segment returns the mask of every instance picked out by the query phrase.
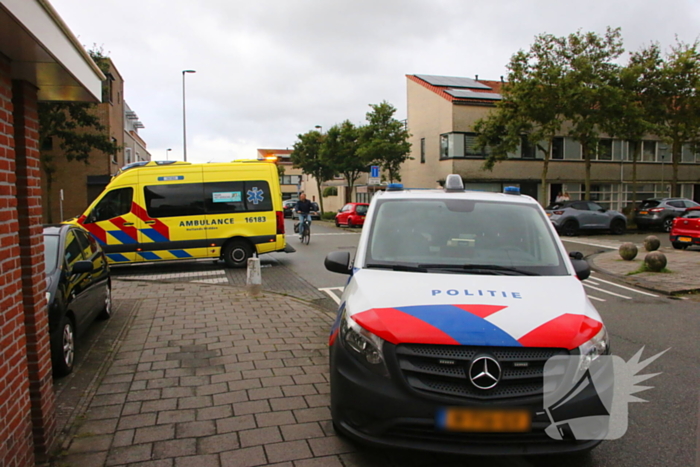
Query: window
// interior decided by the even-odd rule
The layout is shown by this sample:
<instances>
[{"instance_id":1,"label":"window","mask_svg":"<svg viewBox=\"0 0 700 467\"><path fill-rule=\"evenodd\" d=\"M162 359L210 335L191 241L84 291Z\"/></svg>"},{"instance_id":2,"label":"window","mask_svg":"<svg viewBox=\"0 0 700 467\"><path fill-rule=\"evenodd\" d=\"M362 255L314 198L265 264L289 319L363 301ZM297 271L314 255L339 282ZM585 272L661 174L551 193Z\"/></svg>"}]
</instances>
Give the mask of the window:
<instances>
[{"instance_id":1,"label":"window","mask_svg":"<svg viewBox=\"0 0 700 467\"><path fill-rule=\"evenodd\" d=\"M301 176L299 175L282 175L280 178L280 183L284 185L297 185L301 183Z\"/></svg>"},{"instance_id":2,"label":"window","mask_svg":"<svg viewBox=\"0 0 700 467\"><path fill-rule=\"evenodd\" d=\"M551 158L555 160L564 160L564 137L556 137L552 139L552 151Z\"/></svg>"},{"instance_id":3,"label":"window","mask_svg":"<svg viewBox=\"0 0 700 467\"><path fill-rule=\"evenodd\" d=\"M523 135L521 138L521 158L534 159L535 157L535 153L536 149L534 145L529 141L528 137Z\"/></svg>"},{"instance_id":4,"label":"window","mask_svg":"<svg viewBox=\"0 0 700 467\"><path fill-rule=\"evenodd\" d=\"M420 143L420 163L425 163L425 138L421 138Z\"/></svg>"},{"instance_id":5,"label":"window","mask_svg":"<svg viewBox=\"0 0 700 467\"><path fill-rule=\"evenodd\" d=\"M111 162L114 164L118 164L117 155L116 153L111 155ZM111 139L114 146L117 146L117 139L113 137Z\"/></svg>"},{"instance_id":6,"label":"window","mask_svg":"<svg viewBox=\"0 0 700 467\"><path fill-rule=\"evenodd\" d=\"M132 148L125 148L125 164L128 164L132 162Z\"/></svg>"},{"instance_id":7,"label":"window","mask_svg":"<svg viewBox=\"0 0 700 467\"><path fill-rule=\"evenodd\" d=\"M612 153L613 139L599 139L597 147L597 160L601 160L608 161L612 160Z\"/></svg>"},{"instance_id":8,"label":"window","mask_svg":"<svg viewBox=\"0 0 700 467\"><path fill-rule=\"evenodd\" d=\"M82 253L83 249L78 239L75 234L75 233L72 229L67 232L65 242L65 257L69 272L74 264L78 261L83 260Z\"/></svg>"},{"instance_id":9,"label":"window","mask_svg":"<svg viewBox=\"0 0 700 467\"><path fill-rule=\"evenodd\" d=\"M635 141L627 141L627 153L625 161L632 161L636 158L638 162L641 158L641 154L636 154L640 149L640 144Z\"/></svg>"},{"instance_id":10,"label":"window","mask_svg":"<svg viewBox=\"0 0 700 467\"><path fill-rule=\"evenodd\" d=\"M656 159L656 151L657 141L643 141L642 153L641 162L654 162Z\"/></svg>"},{"instance_id":11,"label":"window","mask_svg":"<svg viewBox=\"0 0 700 467\"><path fill-rule=\"evenodd\" d=\"M99 201L86 220L86 223L92 223L107 220L130 213L133 195L133 189L129 187L112 190L109 192Z\"/></svg>"},{"instance_id":12,"label":"window","mask_svg":"<svg viewBox=\"0 0 700 467\"><path fill-rule=\"evenodd\" d=\"M588 203L584 202L573 202L575 203L571 203L570 207L577 210L589 210L589 206Z\"/></svg>"},{"instance_id":13,"label":"window","mask_svg":"<svg viewBox=\"0 0 700 467\"><path fill-rule=\"evenodd\" d=\"M268 211L272 211L273 207L268 183L265 181L248 181L244 182L226 182L204 183L204 206L207 214L217 214L243 212Z\"/></svg>"},{"instance_id":14,"label":"window","mask_svg":"<svg viewBox=\"0 0 700 467\"><path fill-rule=\"evenodd\" d=\"M449 157L449 140L448 135L441 135L440 138L440 157L441 159L445 159Z\"/></svg>"},{"instance_id":15,"label":"window","mask_svg":"<svg viewBox=\"0 0 700 467\"><path fill-rule=\"evenodd\" d=\"M153 218L174 217L183 216L204 215L204 199L203 186L200 182L192 184L158 185L144 187L144 194L148 215Z\"/></svg>"},{"instance_id":16,"label":"window","mask_svg":"<svg viewBox=\"0 0 700 467\"><path fill-rule=\"evenodd\" d=\"M586 204L588 204L588 210L598 212L606 210L604 208L598 204L590 202Z\"/></svg>"},{"instance_id":17,"label":"window","mask_svg":"<svg viewBox=\"0 0 700 467\"><path fill-rule=\"evenodd\" d=\"M676 208L685 208L685 206L684 202L680 200L675 200L677 201L668 201L668 205L673 207Z\"/></svg>"},{"instance_id":18,"label":"window","mask_svg":"<svg viewBox=\"0 0 700 467\"><path fill-rule=\"evenodd\" d=\"M468 133L464 135L464 139L465 157L479 157L481 158L486 157L486 153L483 148L478 147L476 139L477 137L476 133Z\"/></svg>"}]
</instances>

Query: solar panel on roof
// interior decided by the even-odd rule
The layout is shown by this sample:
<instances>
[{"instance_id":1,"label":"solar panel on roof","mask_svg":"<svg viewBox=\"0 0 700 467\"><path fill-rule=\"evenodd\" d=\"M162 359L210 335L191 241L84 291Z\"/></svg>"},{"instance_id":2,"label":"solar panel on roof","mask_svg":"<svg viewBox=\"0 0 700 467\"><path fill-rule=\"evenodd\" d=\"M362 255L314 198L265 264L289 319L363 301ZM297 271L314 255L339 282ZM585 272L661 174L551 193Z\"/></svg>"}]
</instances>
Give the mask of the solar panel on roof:
<instances>
[{"instance_id":1,"label":"solar panel on roof","mask_svg":"<svg viewBox=\"0 0 700 467\"><path fill-rule=\"evenodd\" d=\"M491 100L501 100L502 96L497 93L491 93L477 92L469 90L463 89L451 89L444 91L447 93L457 98L482 99Z\"/></svg>"},{"instance_id":2,"label":"solar panel on roof","mask_svg":"<svg viewBox=\"0 0 700 467\"><path fill-rule=\"evenodd\" d=\"M490 90L491 88L470 78L460 77L453 77L429 75L414 75L434 86L443 86L457 88L483 89Z\"/></svg>"}]
</instances>

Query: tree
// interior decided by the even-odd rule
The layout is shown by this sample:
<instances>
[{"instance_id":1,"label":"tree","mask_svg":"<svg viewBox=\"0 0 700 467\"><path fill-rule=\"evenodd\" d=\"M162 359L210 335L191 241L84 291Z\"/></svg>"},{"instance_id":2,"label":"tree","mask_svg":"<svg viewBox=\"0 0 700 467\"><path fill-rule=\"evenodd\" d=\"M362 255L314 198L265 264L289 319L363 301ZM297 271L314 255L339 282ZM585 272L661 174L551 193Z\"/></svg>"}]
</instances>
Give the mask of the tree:
<instances>
[{"instance_id":1,"label":"tree","mask_svg":"<svg viewBox=\"0 0 700 467\"><path fill-rule=\"evenodd\" d=\"M683 144L696 142L699 136L700 120L700 56L698 41L688 44L678 41L663 60L658 60L658 74L645 81L644 97L647 101L653 125L653 132L671 146L673 175L672 176L672 196L680 196L678 181L678 166L681 161ZM660 56L657 46L654 51Z\"/></svg>"},{"instance_id":2,"label":"tree","mask_svg":"<svg viewBox=\"0 0 700 467\"><path fill-rule=\"evenodd\" d=\"M507 81L502 90L502 99L497 105L497 110L475 124L478 145L489 149L484 168L491 171L496 162L505 159L521 142L531 144L544 154L541 178L541 200L547 204L547 175L554 137L560 133L564 108L562 84L564 70L561 64L561 58L557 51L559 43L557 38L549 34L543 34L538 36L528 52L520 51L513 56L508 66L509 72Z\"/></svg>"},{"instance_id":3,"label":"tree","mask_svg":"<svg viewBox=\"0 0 700 467\"><path fill-rule=\"evenodd\" d=\"M328 130L324 143L321 149L321 157L325 164L336 174L341 174L344 176L348 186L345 197L345 202L351 202L351 195L356 181L359 177L361 173L368 171L369 161L360 156L359 152L360 144L360 133L362 130L358 128L348 120L338 125L335 125Z\"/></svg>"},{"instance_id":4,"label":"tree","mask_svg":"<svg viewBox=\"0 0 700 467\"><path fill-rule=\"evenodd\" d=\"M319 195L319 205L322 213L324 212L323 203L323 198L321 195L321 184L333 178L334 173L331 168L322 160L321 153L324 137L320 132L314 130L306 133L298 135L298 140L293 147L293 151L290 156L294 167L302 169L303 173L313 176L316 181L317 188Z\"/></svg>"},{"instance_id":5,"label":"tree","mask_svg":"<svg viewBox=\"0 0 700 467\"><path fill-rule=\"evenodd\" d=\"M650 88L655 86L660 77L659 71L661 59L657 44L632 54L628 65L619 69L614 88L615 92L610 95L613 99L610 106L611 111L609 121L603 126L606 132L627 141L629 145L629 155L632 161L632 210L636 209L637 187L637 163L641 154L643 137L653 131L651 120L652 114L650 109L651 103L647 95Z\"/></svg>"},{"instance_id":6,"label":"tree","mask_svg":"<svg viewBox=\"0 0 700 467\"><path fill-rule=\"evenodd\" d=\"M593 32L583 34L579 31L564 38L558 38L556 51L563 69L563 78L561 83L565 105L564 115L570 126L568 134L581 144L582 154L585 164L585 199L590 201L591 159L596 147L601 128L605 126L615 101L614 97L615 93L614 79L619 67L613 62L623 53L621 33L619 28L614 29L608 28L602 37Z\"/></svg>"},{"instance_id":7,"label":"tree","mask_svg":"<svg viewBox=\"0 0 700 467\"><path fill-rule=\"evenodd\" d=\"M111 140L95 111L97 104L78 102L40 102L38 106L39 126L39 140L43 142L49 140L58 145L63 157L70 161L76 160L88 164L93 149L108 155L116 155L121 148ZM56 170L55 159L56 155L45 150L40 150L40 160L47 187L47 196L48 206L52 205L52 187ZM93 59L104 72L108 66L107 61L101 50L96 49L89 52ZM52 209L48 209L48 223L53 223Z\"/></svg>"},{"instance_id":8,"label":"tree","mask_svg":"<svg viewBox=\"0 0 700 467\"><path fill-rule=\"evenodd\" d=\"M408 142L409 134L403 123L392 117L397 110L388 102L384 101L377 105L370 104L372 110L366 114L368 124L360 128L360 146L357 152L360 159L368 161L370 165L379 165L381 169L388 172L389 182L401 181L399 170L401 165L410 157L410 143Z\"/></svg>"}]
</instances>

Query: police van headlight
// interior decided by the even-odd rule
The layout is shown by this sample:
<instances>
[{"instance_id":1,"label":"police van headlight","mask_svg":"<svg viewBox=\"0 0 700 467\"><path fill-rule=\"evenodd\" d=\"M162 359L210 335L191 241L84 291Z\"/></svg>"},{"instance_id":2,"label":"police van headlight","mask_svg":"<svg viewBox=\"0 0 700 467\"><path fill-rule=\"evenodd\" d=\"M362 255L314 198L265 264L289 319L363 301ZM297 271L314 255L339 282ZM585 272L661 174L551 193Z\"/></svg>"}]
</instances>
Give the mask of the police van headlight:
<instances>
[{"instance_id":1,"label":"police van headlight","mask_svg":"<svg viewBox=\"0 0 700 467\"><path fill-rule=\"evenodd\" d=\"M609 340L606 328L603 326L599 332L590 340L579 346L580 355L579 368L578 372L580 375L590 368L591 364L601 355L606 355L610 353Z\"/></svg>"},{"instance_id":2,"label":"police van headlight","mask_svg":"<svg viewBox=\"0 0 700 467\"><path fill-rule=\"evenodd\" d=\"M340 338L343 345L352 354L356 356L358 360L371 370L379 374L388 375L388 371L385 362L382 349L383 348L384 340L368 331L360 326L344 311L340 325Z\"/></svg>"}]
</instances>

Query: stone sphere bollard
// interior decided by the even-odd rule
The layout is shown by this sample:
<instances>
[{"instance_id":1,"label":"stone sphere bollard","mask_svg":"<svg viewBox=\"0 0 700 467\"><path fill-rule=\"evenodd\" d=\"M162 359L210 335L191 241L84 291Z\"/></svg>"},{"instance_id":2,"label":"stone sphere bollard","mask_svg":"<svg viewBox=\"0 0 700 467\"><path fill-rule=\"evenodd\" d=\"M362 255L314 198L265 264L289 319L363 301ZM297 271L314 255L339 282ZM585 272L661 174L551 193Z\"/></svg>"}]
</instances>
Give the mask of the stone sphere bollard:
<instances>
[{"instance_id":1,"label":"stone sphere bollard","mask_svg":"<svg viewBox=\"0 0 700 467\"><path fill-rule=\"evenodd\" d=\"M647 254L645 258L645 263L648 269L653 272L659 272L665 268L667 264L667 260L666 256L662 253L658 251L654 251Z\"/></svg>"},{"instance_id":2,"label":"stone sphere bollard","mask_svg":"<svg viewBox=\"0 0 700 467\"><path fill-rule=\"evenodd\" d=\"M644 242L644 246L647 251L654 251L658 250L660 246L660 242L658 238L656 236L650 235L645 238Z\"/></svg>"},{"instance_id":3,"label":"stone sphere bollard","mask_svg":"<svg viewBox=\"0 0 700 467\"><path fill-rule=\"evenodd\" d=\"M636 245L630 242L627 242L622 244L619 248L619 253L622 258L627 261L631 261L637 256L638 252Z\"/></svg>"}]
</instances>

